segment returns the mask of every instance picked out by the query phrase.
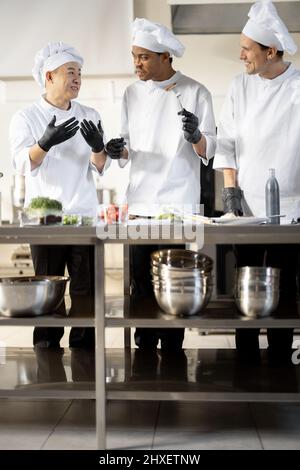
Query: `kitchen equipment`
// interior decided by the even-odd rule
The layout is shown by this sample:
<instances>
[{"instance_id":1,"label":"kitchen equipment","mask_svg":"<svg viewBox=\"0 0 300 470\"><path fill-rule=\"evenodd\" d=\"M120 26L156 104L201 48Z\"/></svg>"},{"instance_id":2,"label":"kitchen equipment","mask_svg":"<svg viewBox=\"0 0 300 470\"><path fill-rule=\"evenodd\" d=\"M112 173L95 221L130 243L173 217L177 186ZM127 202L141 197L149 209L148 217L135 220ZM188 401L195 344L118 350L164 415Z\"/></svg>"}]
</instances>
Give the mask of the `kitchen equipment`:
<instances>
[{"instance_id":1,"label":"kitchen equipment","mask_svg":"<svg viewBox=\"0 0 300 470\"><path fill-rule=\"evenodd\" d=\"M187 269L200 268L205 269L212 268L213 260L209 257L199 252L195 252L190 250L178 249L166 249L156 251L151 254L151 260L153 265L158 266L165 266L169 269Z\"/></svg>"},{"instance_id":2,"label":"kitchen equipment","mask_svg":"<svg viewBox=\"0 0 300 470\"><path fill-rule=\"evenodd\" d=\"M212 271L213 261L207 255L189 250L177 249L169 249L153 252L151 256L151 267L152 281L155 297L157 302L164 312L174 315L193 315L201 311L207 304L211 296L213 287Z\"/></svg>"},{"instance_id":3,"label":"kitchen equipment","mask_svg":"<svg viewBox=\"0 0 300 470\"><path fill-rule=\"evenodd\" d=\"M55 311L63 301L66 285L69 278L62 276L30 276L28 277L14 277L0 278L0 309L3 315L10 317L27 316L37 316Z\"/></svg>"},{"instance_id":4,"label":"kitchen equipment","mask_svg":"<svg viewBox=\"0 0 300 470\"><path fill-rule=\"evenodd\" d=\"M236 304L240 311L245 315L252 318L264 317L270 315L277 307L279 300L279 294L280 270L276 268L266 267L250 267L248 266L237 269L235 282L234 295Z\"/></svg>"},{"instance_id":5,"label":"kitchen equipment","mask_svg":"<svg viewBox=\"0 0 300 470\"><path fill-rule=\"evenodd\" d=\"M208 304L212 293L213 286L204 286L200 289L196 288L185 288L187 287L178 288L166 287L154 288L154 292L156 300L162 310L169 314L187 316L196 314Z\"/></svg>"}]
</instances>

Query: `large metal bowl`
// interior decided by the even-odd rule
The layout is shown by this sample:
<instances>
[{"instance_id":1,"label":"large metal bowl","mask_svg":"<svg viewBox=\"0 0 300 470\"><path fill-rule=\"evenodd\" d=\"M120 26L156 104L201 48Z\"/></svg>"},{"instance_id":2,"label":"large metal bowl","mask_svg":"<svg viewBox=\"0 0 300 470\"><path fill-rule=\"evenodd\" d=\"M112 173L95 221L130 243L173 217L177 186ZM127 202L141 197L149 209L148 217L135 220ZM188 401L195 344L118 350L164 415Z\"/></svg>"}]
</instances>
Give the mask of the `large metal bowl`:
<instances>
[{"instance_id":1,"label":"large metal bowl","mask_svg":"<svg viewBox=\"0 0 300 470\"><path fill-rule=\"evenodd\" d=\"M65 292L67 282L70 278L62 276L33 276L31 277L14 277L0 278L0 310L3 315L11 317L26 316L36 316L52 312L57 309L62 302Z\"/></svg>"},{"instance_id":2,"label":"large metal bowl","mask_svg":"<svg viewBox=\"0 0 300 470\"><path fill-rule=\"evenodd\" d=\"M190 250L180 249L167 249L165 250L159 250L152 253L151 256L152 266L160 267L162 266L166 267L171 270L174 269L190 269L199 268L204 269L211 268L213 264L213 260L209 257L199 252L195 252Z\"/></svg>"},{"instance_id":3,"label":"large metal bowl","mask_svg":"<svg viewBox=\"0 0 300 470\"><path fill-rule=\"evenodd\" d=\"M200 289L192 288L154 288L154 292L157 302L162 310L169 314L183 316L188 316L196 314L203 310L208 303L211 297L213 286L207 286Z\"/></svg>"}]
</instances>

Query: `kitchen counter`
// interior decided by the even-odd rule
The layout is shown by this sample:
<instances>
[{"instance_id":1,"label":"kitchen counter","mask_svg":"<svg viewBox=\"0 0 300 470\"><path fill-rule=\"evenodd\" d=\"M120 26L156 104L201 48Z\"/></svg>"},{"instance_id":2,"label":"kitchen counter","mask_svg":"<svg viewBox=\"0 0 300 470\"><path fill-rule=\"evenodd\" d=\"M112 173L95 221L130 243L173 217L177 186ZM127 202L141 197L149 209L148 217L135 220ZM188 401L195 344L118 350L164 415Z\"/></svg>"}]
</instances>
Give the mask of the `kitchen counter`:
<instances>
[{"instance_id":1,"label":"kitchen counter","mask_svg":"<svg viewBox=\"0 0 300 470\"><path fill-rule=\"evenodd\" d=\"M179 318L166 316L156 307L132 303L127 296L121 299L110 300L105 296L104 285L104 245L108 243L122 243L127 249L129 244L161 244L170 245L182 242L190 243L196 241L189 237L185 238L185 234L191 235L193 226L184 224L182 241L175 238L171 228L171 236L164 238L159 233L157 238L128 238L129 226L115 226L116 233L105 237L105 227L72 227L68 226L34 227L0 226L0 243L65 244L95 245L95 283L96 289L94 306L89 313L84 315L86 308L75 302L77 308L76 315L68 315L68 310L60 316L50 315L38 318L2 318L0 324L54 326L63 325L89 327L94 325L96 329L95 380L95 392L91 383L81 386L79 382L73 386L71 383L61 386L56 383L49 382L38 386L30 383L17 389L15 385L1 381L0 396L48 396L54 398L87 398L96 397L97 448L102 449L106 447L106 399L152 400L193 400L197 401L210 399L227 401L258 400L300 401L300 395L297 387L292 387L287 390L273 389L273 379L277 382L277 374L273 374L267 388L263 390L258 386L252 390L252 383L244 389L235 391L236 385L219 389L217 381L207 385L207 390L201 389L201 384L184 387L173 382L168 384L167 388L159 381L155 384L149 382L137 383L133 388L128 379L131 368L131 354L128 341L125 336L125 351L124 358L125 382L105 385L107 359L105 349L105 327L123 327L125 330L132 326L165 328L174 327L222 328L239 326L251 328L255 326L284 327L300 326L299 306L295 305L283 318L279 311L277 317L258 320L245 319L238 314L231 301L224 306L221 301L211 303L202 316ZM264 226L232 226L206 225L197 228L202 231L204 245L251 243L300 243L300 225ZM23 362L22 351L12 358L13 363ZM230 366L235 367L235 355L230 353L227 359ZM125 251L125 268L128 263L128 251ZM128 278L125 274L125 289L128 288ZM219 364L220 357L216 355L216 364ZM117 237L122 233L122 239Z\"/></svg>"},{"instance_id":2,"label":"kitchen counter","mask_svg":"<svg viewBox=\"0 0 300 470\"><path fill-rule=\"evenodd\" d=\"M284 243L300 243L300 225L231 225L204 225L204 244L244 244L269 243L273 244ZM48 244L52 243L59 244L65 244L67 238L72 237L72 244L94 244L97 239L97 227L84 226L80 227L62 226L43 226L21 227L13 225L0 226L0 239L1 243L23 243ZM147 244L151 244L154 240L148 239L121 239L117 238L105 238L103 243ZM122 230L122 235L127 233L130 226L116 225L116 235ZM161 236L154 241L172 244L173 243L178 244L179 240L171 239L164 240ZM187 224L182 226L188 233L198 225L189 225ZM187 243L193 240L186 239ZM135 226L137 231L139 226Z\"/></svg>"}]
</instances>

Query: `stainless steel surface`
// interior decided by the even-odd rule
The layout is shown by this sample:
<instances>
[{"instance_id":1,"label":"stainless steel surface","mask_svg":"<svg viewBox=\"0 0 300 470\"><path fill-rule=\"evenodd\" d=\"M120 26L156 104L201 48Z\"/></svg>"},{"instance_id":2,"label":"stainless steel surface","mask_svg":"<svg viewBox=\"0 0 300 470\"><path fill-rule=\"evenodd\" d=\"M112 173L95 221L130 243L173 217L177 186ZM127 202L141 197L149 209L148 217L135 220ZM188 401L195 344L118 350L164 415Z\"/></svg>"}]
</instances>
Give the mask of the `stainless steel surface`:
<instances>
[{"instance_id":1,"label":"stainless steel surface","mask_svg":"<svg viewBox=\"0 0 300 470\"><path fill-rule=\"evenodd\" d=\"M183 288L179 289L171 288L162 288L154 289L155 298L159 305L167 314L188 316L200 313L201 310L205 308L209 301L212 291L212 286L207 285L200 288Z\"/></svg>"},{"instance_id":2,"label":"stainless steel surface","mask_svg":"<svg viewBox=\"0 0 300 470\"><path fill-rule=\"evenodd\" d=\"M288 225L270 226L272 225L249 226L204 226L204 244L212 245L217 244L245 244L300 243L300 225L292 224ZM58 227L20 227L16 225L2 225L0 228L0 242L5 244L10 243L27 243L44 245L51 244L65 245L67 241L71 244L87 245L91 245L95 244L97 237L97 228L85 226L81 227L64 226ZM178 244L179 240L175 238L162 238L160 233L157 238L142 239L133 239L125 236L129 228L121 225L116 228L116 237L106 238L103 242L111 244L152 244L157 243L169 245ZM190 238L190 234L195 226L189 225L184 225L188 231L189 237L184 238L185 230L183 230L183 243L192 243L195 239ZM118 234L122 229L122 238L118 239Z\"/></svg>"},{"instance_id":3,"label":"stainless steel surface","mask_svg":"<svg viewBox=\"0 0 300 470\"><path fill-rule=\"evenodd\" d=\"M53 312L59 307L63 300L67 282L70 278L61 276L25 276L23 277L8 277L0 279L0 310L3 315L12 317L17 316L36 316L48 313Z\"/></svg>"},{"instance_id":4,"label":"stainless steel surface","mask_svg":"<svg viewBox=\"0 0 300 470\"><path fill-rule=\"evenodd\" d=\"M235 293L235 299L237 306L242 313L247 316L257 318L269 316L276 308L278 306L279 298L279 291L274 292L274 289L269 289L265 291L254 292L250 293L249 291L239 291Z\"/></svg>"},{"instance_id":5,"label":"stainless steel surface","mask_svg":"<svg viewBox=\"0 0 300 470\"><path fill-rule=\"evenodd\" d=\"M211 268L213 263L212 259L202 253L196 252L190 250L178 249L168 249L164 250L160 250L156 251L151 254L151 260L153 265L161 267L169 270L176 269L188 269L188 270L197 268L206 269Z\"/></svg>"},{"instance_id":6,"label":"stainless steel surface","mask_svg":"<svg viewBox=\"0 0 300 470\"><path fill-rule=\"evenodd\" d=\"M153 276L157 276L161 278L165 278L177 280L196 279L202 278L204 274L205 275L209 275L211 270L207 271L200 269L174 269L176 268L169 269L163 266L153 266L152 264L151 272Z\"/></svg>"},{"instance_id":7,"label":"stainless steel surface","mask_svg":"<svg viewBox=\"0 0 300 470\"><path fill-rule=\"evenodd\" d=\"M184 2L174 1L169 3L179 3L171 6L172 29L175 34L225 34L240 33L245 24L249 10L252 4L250 3L227 3L215 0L215 3L193 4L179 4ZM300 14L300 2L288 1L276 3L276 7L280 16L283 20L290 32L300 32L300 27L298 19Z\"/></svg>"},{"instance_id":8,"label":"stainless steel surface","mask_svg":"<svg viewBox=\"0 0 300 470\"><path fill-rule=\"evenodd\" d=\"M300 327L300 312L299 305L290 306L283 310L277 309L272 317L252 319L239 315L237 309L232 301L228 303L209 303L202 316L181 317L164 315L154 300L146 299L146 303L139 301L135 306L127 296L118 302L118 308L107 304L107 315L104 320L103 284L96 284L96 298L101 299L96 310L97 316L97 342L104 337L104 325L112 327L160 327L164 328L193 327L204 329L215 328L221 329L242 328L265 328ZM229 391L200 390L193 387L182 390L182 384L178 387L171 383L168 390L159 389L160 383L152 383L148 390L142 389L140 383L131 389L128 383L108 389L107 395L99 396L100 391L105 389L105 379L103 363L100 356L104 349L100 348L97 352L101 372L96 375L97 389L96 397L97 409L97 435L99 448L105 448L105 423L101 415L106 399L135 399L201 400L262 400L287 400L296 401L300 399L298 390L287 392L270 391L257 393L246 389ZM96 227L33 227L1 226L0 231L0 243L31 243L44 245L53 244L63 245L68 244L95 245L97 241ZM300 227L296 225L288 226L248 226L204 227L204 244L261 243L300 243ZM46 384L42 392L30 387L20 392L20 396L34 397L39 396L55 398L72 397L72 393L68 387L62 391L56 385ZM123 230L123 239L118 239L118 230L116 236L105 240L105 243L148 244L158 243L169 245L178 244L178 240L171 235L168 239L161 236L154 238L136 240L124 237L127 227L117 227ZM72 325L72 321L67 318L46 317L32 318L4 318L0 318L0 324L21 325L37 324L41 325L43 320L47 321L47 325L55 326L60 321ZM196 239L190 237L191 225L187 237L183 231L183 242L189 243ZM91 392L86 389L75 396L91 397ZM17 393L15 389L2 392L4 396L10 396ZM101 269L104 263L103 251L97 254L101 259ZM91 325L91 317L86 318L87 327ZM96 280L101 275L100 270L96 274ZM83 327L84 317L79 319Z\"/></svg>"},{"instance_id":9,"label":"stainless steel surface","mask_svg":"<svg viewBox=\"0 0 300 470\"><path fill-rule=\"evenodd\" d=\"M97 443L97 449L106 449L106 383L105 385L106 369L105 340L105 314L104 269L104 244L98 240L95 246L95 252L94 256L95 264L95 284L96 288L95 293L95 324L96 328L95 332L96 338L96 351L95 355L96 373L96 421Z\"/></svg>"},{"instance_id":10,"label":"stainless steel surface","mask_svg":"<svg viewBox=\"0 0 300 470\"><path fill-rule=\"evenodd\" d=\"M234 294L237 306L243 314L249 317L264 317L269 315L277 308L279 300L279 292L280 270L276 268L266 267L250 267L248 266L237 269L236 273L235 288Z\"/></svg>"},{"instance_id":11,"label":"stainless steel surface","mask_svg":"<svg viewBox=\"0 0 300 470\"><path fill-rule=\"evenodd\" d=\"M300 303L284 303L279 306L272 316L261 318L250 318L240 313L233 298L209 302L206 308L200 315L196 315L183 317L167 315L163 312L156 302L155 298L143 298L135 300L128 296L113 299L109 302L107 302L105 324L108 327L129 327L133 328L137 327L150 328L196 328L204 330L209 329L228 330L238 328L287 328L300 327Z\"/></svg>"},{"instance_id":12,"label":"stainless steel surface","mask_svg":"<svg viewBox=\"0 0 300 470\"><path fill-rule=\"evenodd\" d=\"M237 275L239 279L251 278L255 278L259 277L260 278L275 277L279 277L280 275L280 269L271 267L263 267L243 266L245 267L241 267L236 270L236 275Z\"/></svg>"}]
</instances>

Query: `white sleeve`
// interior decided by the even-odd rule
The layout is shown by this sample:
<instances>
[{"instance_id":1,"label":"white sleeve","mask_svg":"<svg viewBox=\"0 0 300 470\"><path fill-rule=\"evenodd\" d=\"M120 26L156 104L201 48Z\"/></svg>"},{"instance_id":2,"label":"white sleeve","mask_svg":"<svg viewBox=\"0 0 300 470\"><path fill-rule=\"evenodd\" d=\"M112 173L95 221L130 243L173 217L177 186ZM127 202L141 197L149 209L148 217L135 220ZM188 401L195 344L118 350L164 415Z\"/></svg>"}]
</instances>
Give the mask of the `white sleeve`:
<instances>
[{"instance_id":1,"label":"white sleeve","mask_svg":"<svg viewBox=\"0 0 300 470\"><path fill-rule=\"evenodd\" d=\"M130 160L130 145L129 132L128 115L127 96L127 92L125 91L122 102L121 113L121 137L123 137L126 143L126 147L128 151L128 157L129 158L125 159L122 158L118 160L119 168L123 168L127 165Z\"/></svg>"},{"instance_id":2,"label":"white sleeve","mask_svg":"<svg viewBox=\"0 0 300 470\"><path fill-rule=\"evenodd\" d=\"M234 109L234 83L233 81L226 96L221 112L217 135L217 146L216 155L214 159L213 168L218 169L228 168L237 169L236 156L236 148L235 143L236 131Z\"/></svg>"},{"instance_id":3,"label":"white sleeve","mask_svg":"<svg viewBox=\"0 0 300 470\"><path fill-rule=\"evenodd\" d=\"M196 114L199 119L199 128L201 132L206 138L206 158L203 158L197 154L195 150L196 155L201 158L203 164L207 166L210 159L215 155L216 145L216 127L213 109L211 96L210 91L206 90L205 94L201 93L201 99L197 103L196 110Z\"/></svg>"},{"instance_id":4,"label":"white sleeve","mask_svg":"<svg viewBox=\"0 0 300 470\"><path fill-rule=\"evenodd\" d=\"M9 132L9 136L11 153L13 162L13 166L17 173L17 174L22 175L30 174L31 176L35 176L38 172L39 167L31 171L31 163L29 155L29 151L32 146L36 144L36 142L32 134L29 124L26 120L26 117L19 112L17 112L13 117L10 123Z\"/></svg>"}]
</instances>

